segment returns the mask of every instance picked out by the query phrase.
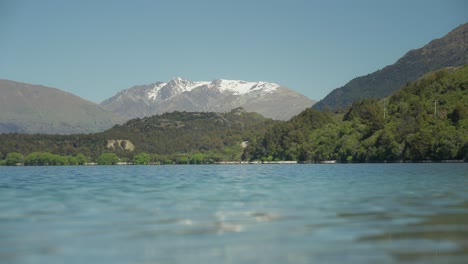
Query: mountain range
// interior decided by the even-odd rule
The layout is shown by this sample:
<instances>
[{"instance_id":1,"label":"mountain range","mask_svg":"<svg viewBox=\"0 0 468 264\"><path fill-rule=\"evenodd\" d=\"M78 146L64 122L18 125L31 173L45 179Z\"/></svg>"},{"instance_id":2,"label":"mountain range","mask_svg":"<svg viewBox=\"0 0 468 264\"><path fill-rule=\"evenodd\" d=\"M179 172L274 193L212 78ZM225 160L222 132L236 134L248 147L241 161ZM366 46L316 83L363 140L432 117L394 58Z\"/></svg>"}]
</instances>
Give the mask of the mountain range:
<instances>
[{"instance_id":1,"label":"mountain range","mask_svg":"<svg viewBox=\"0 0 468 264\"><path fill-rule=\"evenodd\" d=\"M314 105L313 108L318 109L326 109L334 111L347 108L356 100L367 98L382 98L387 96L398 90L411 81L415 80L429 72L448 67L462 66L468 63L468 22L457 27L440 39L436 39L421 48L412 50L407 53L393 64L365 76L358 77L352 80L343 86L334 90L323 99Z\"/></svg>"},{"instance_id":2,"label":"mountain range","mask_svg":"<svg viewBox=\"0 0 468 264\"><path fill-rule=\"evenodd\" d=\"M410 83L393 95L384 99L365 99L354 102L345 114L308 108L288 121L277 121L265 118L257 113L250 113L240 108L225 113L203 112L174 112L133 119L100 133L75 135L11 134L0 134L0 166L7 163L8 155L16 153L15 157L25 157L24 162L28 165L65 165L81 156L99 163L101 156L113 152L116 160L138 162L141 156L146 156L146 161L162 164L210 163L220 161L272 161L285 160L305 162L315 162L334 160L342 162L387 162L445 160L468 160L468 92L468 65L431 72L417 80Z\"/></svg>"},{"instance_id":3,"label":"mountain range","mask_svg":"<svg viewBox=\"0 0 468 264\"><path fill-rule=\"evenodd\" d=\"M128 119L139 117L144 117L167 112L177 111L200 112L227 112L235 108L241 107L250 112L256 112L266 117L278 120L286 120L313 105L314 101L292 90L274 83L264 82L250 82L238 80L228 80L200 81L196 82L177 77L167 82L157 82L152 84L136 86L122 91L100 104L103 108Z\"/></svg>"},{"instance_id":4,"label":"mountain range","mask_svg":"<svg viewBox=\"0 0 468 264\"><path fill-rule=\"evenodd\" d=\"M206 112L227 112L240 106L250 112L257 112L267 117L278 120L286 120L313 105L314 101L292 90L273 83L265 82L252 82L228 80L194 82L177 77L167 82L159 82L149 85L136 86L122 91L98 105L67 92L54 88L0 79L0 133L22 133L67 134L90 133L103 131L115 125L136 117L140 118L173 111Z\"/></svg>"},{"instance_id":5,"label":"mountain range","mask_svg":"<svg viewBox=\"0 0 468 264\"><path fill-rule=\"evenodd\" d=\"M177 77L168 81L136 86L124 90L104 101L99 105L59 89L7 80L0 80L0 133L31 133L64 134L91 133L101 131L135 117L141 118L172 111L205 112L228 112L232 109L241 107L250 112L257 112L266 117L278 120L288 120L310 106L316 109L343 110L357 100L365 98L381 98L390 95L408 83L431 71L447 67L454 67L468 64L468 22L456 28L440 39L436 39L421 48L410 51L395 63L368 75L355 78L342 87L336 89L318 103L290 89L274 83L266 82L252 82L237 80L192 81Z\"/></svg>"}]
</instances>

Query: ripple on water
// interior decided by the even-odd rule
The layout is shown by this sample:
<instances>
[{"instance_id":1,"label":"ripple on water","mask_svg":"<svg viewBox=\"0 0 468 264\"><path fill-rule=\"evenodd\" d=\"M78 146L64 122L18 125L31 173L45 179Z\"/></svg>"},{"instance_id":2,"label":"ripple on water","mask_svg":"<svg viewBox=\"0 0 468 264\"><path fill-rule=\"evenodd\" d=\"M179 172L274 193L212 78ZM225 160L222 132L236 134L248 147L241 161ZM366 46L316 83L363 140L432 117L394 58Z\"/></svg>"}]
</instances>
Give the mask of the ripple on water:
<instances>
[{"instance_id":1,"label":"ripple on water","mask_svg":"<svg viewBox=\"0 0 468 264\"><path fill-rule=\"evenodd\" d=\"M267 263L466 263L468 259L468 164L338 164L329 166L306 165L172 166L59 167L35 168L0 168L0 262L13 263Z\"/></svg>"}]
</instances>

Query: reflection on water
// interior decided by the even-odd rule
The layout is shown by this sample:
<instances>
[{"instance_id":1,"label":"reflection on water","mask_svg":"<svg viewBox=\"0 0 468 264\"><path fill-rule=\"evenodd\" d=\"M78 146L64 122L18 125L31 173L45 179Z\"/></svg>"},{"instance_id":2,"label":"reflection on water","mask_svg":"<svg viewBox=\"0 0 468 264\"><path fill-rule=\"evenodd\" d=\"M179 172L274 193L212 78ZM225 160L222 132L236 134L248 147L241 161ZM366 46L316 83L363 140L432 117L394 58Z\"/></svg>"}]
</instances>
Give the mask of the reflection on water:
<instances>
[{"instance_id":1,"label":"reflection on water","mask_svg":"<svg viewBox=\"0 0 468 264\"><path fill-rule=\"evenodd\" d=\"M210 166L169 166L0 168L0 263L468 263L468 164L366 164L360 165L268 165Z\"/></svg>"}]
</instances>

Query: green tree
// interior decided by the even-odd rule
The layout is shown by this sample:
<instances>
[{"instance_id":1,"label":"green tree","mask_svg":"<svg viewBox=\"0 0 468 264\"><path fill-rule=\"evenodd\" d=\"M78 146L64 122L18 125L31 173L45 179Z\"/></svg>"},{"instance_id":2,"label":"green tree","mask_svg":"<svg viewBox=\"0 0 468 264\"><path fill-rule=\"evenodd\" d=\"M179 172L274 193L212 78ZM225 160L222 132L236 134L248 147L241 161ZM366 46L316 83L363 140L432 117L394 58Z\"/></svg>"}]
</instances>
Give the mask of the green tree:
<instances>
[{"instance_id":1,"label":"green tree","mask_svg":"<svg viewBox=\"0 0 468 264\"><path fill-rule=\"evenodd\" d=\"M151 161L155 162L155 163L163 165L166 164L166 161L171 159L166 155L154 154L153 154L151 158ZM172 163L172 160L169 162Z\"/></svg>"},{"instance_id":2,"label":"green tree","mask_svg":"<svg viewBox=\"0 0 468 264\"><path fill-rule=\"evenodd\" d=\"M150 154L143 152L136 155L133 160L133 163L137 165L148 165L151 159L151 158Z\"/></svg>"},{"instance_id":3,"label":"green tree","mask_svg":"<svg viewBox=\"0 0 468 264\"><path fill-rule=\"evenodd\" d=\"M60 166L68 165L68 158L66 156L62 156L54 154L52 154L51 159L51 161L49 165Z\"/></svg>"},{"instance_id":4,"label":"green tree","mask_svg":"<svg viewBox=\"0 0 468 264\"><path fill-rule=\"evenodd\" d=\"M193 154L190 161L191 164L203 164L205 161L205 155L201 153L195 153L197 154Z\"/></svg>"},{"instance_id":5,"label":"green tree","mask_svg":"<svg viewBox=\"0 0 468 264\"><path fill-rule=\"evenodd\" d=\"M5 163L8 166L14 166L18 164L23 163L24 159L23 155L19 153L15 152L11 152L13 153L9 153L6 158Z\"/></svg>"},{"instance_id":6,"label":"green tree","mask_svg":"<svg viewBox=\"0 0 468 264\"><path fill-rule=\"evenodd\" d=\"M180 155L175 158L177 164L188 164L190 163L190 159L186 156L184 155Z\"/></svg>"},{"instance_id":7,"label":"green tree","mask_svg":"<svg viewBox=\"0 0 468 264\"><path fill-rule=\"evenodd\" d=\"M358 119L362 123L366 125L372 132L383 128L384 123L383 114L383 106L381 106L378 100L374 99L362 99L364 100L354 102L347 113L345 114L344 119L346 121L350 121Z\"/></svg>"},{"instance_id":8,"label":"green tree","mask_svg":"<svg viewBox=\"0 0 468 264\"><path fill-rule=\"evenodd\" d=\"M78 163L78 159L74 156L67 156L68 161L68 165L79 165Z\"/></svg>"},{"instance_id":9,"label":"green tree","mask_svg":"<svg viewBox=\"0 0 468 264\"><path fill-rule=\"evenodd\" d=\"M78 165L85 165L83 164L87 163L87 159L85 155L81 153L80 153L76 155L76 157Z\"/></svg>"},{"instance_id":10,"label":"green tree","mask_svg":"<svg viewBox=\"0 0 468 264\"><path fill-rule=\"evenodd\" d=\"M38 159L39 154L38 152L35 152L28 154L25 159L25 165L32 166L39 165L39 157Z\"/></svg>"},{"instance_id":11,"label":"green tree","mask_svg":"<svg viewBox=\"0 0 468 264\"><path fill-rule=\"evenodd\" d=\"M97 161L98 165L116 165L119 160L119 159L117 155L113 153L104 153L99 156Z\"/></svg>"},{"instance_id":12,"label":"green tree","mask_svg":"<svg viewBox=\"0 0 468 264\"><path fill-rule=\"evenodd\" d=\"M49 152L40 152L38 155L39 166L40 165L54 165L52 163L53 158L53 154Z\"/></svg>"}]
</instances>

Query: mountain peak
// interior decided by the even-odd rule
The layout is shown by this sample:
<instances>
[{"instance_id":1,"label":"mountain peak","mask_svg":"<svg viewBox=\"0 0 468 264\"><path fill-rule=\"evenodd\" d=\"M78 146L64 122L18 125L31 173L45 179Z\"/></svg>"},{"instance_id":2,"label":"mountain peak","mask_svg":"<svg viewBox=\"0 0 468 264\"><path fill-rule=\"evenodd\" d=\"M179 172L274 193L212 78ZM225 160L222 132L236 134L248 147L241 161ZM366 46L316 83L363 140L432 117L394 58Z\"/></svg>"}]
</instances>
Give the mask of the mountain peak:
<instances>
[{"instance_id":1,"label":"mountain peak","mask_svg":"<svg viewBox=\"0 0 468 264\"><path fill-rule=\"evenodd\" d=\"M177 76L175 77L171 80L178 81L182 81L187 80L181 77Z\"/></svg>"},{"instance_id":2,"label":"mountain peak","mask_svg":"<svg viewBox=\"0 0 468 264\"><path fill-rule=\"evenodd\" d=\"M177 84L180 85L184 85L190 83L191 83L193 82L187 79L185 79L181 77L176 76L178 77L175 77L168 82L169 83Z\"/></svg>"},{"instance_id":3,"label":"mountain peak","mask_svg":"<svg viewBox=\"0 0 468 264\"><path fill-rule=\"evenodd\" d=\"M158 82L153 84L151 88L147 89L133 90L129 93L125 94L126 99L118 100L115 98L111 98L103 102L102 106L108 110L131 118L149 116L155 114L176 111L209 112L225 112L238 107L243 107L248 111L254 111L271 118L285 120L307 108L313 105L316 102L283 86L277 84L263 81L257 81L253 82L249 81L220 79L211 81L193 81L185 79L181 77L176 77L166 82Z\"/></svg>"}]
</instances>

